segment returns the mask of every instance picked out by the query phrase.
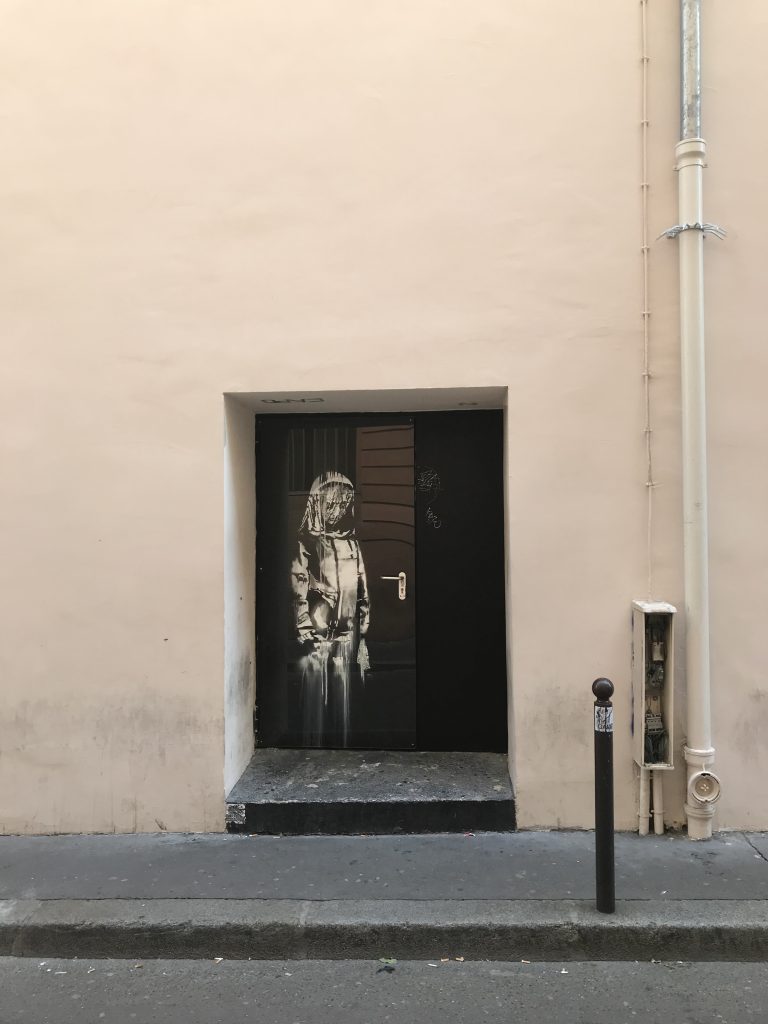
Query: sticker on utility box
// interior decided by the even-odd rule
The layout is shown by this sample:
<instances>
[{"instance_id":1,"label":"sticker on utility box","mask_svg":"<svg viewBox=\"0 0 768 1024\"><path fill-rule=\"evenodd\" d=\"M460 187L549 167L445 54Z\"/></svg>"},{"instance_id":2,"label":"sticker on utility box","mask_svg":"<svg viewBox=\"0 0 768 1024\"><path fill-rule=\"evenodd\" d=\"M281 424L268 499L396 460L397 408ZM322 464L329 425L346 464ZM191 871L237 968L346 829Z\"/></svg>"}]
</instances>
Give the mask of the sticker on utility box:
<instances>
[{"instance_id":1,"label":"sticker on utility box","mask_svg":"<svg viewBox=\"0 0 768 1024\"><path fill-rule=\"evenodd\" d=\"M613 733L613 707L606 707L596 706L594 709L594 729L596 732Z\"/></svg>"}]
</instances>

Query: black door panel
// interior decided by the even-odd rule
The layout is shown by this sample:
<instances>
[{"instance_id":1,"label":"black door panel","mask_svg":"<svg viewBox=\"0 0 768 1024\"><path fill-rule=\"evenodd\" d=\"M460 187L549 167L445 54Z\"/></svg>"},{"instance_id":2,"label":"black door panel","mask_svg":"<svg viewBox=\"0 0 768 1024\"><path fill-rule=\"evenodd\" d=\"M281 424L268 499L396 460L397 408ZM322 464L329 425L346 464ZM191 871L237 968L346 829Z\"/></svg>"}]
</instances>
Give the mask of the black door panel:
<instances>
[{"instance_id":1,"label":"black door panel","mask_svg":"<svg viewBox=\"0 0 768 1024\"><path fill-rule=\"evenodd\" d=\"M503 494L503 414L499 409L422 414L416 418L417 458L417 569L419 581L417 648L418 669L419 749L507 751L506 635Z\"/></svg>"},{"instance_id":2,"label":"black door panel","mask_svg":"<svg viewBox=\"0 0 768 1024\"><path fill-rule=\"evenodd\" d=\"M416 746L414 426L408 417L264 417L257 421L257 675L258 737L262 745L399 749ZM400 599L398 574L406 573L405 599ZM274 606L263 609L264 595L274 595Z\"/></svg>"}]
</instances>

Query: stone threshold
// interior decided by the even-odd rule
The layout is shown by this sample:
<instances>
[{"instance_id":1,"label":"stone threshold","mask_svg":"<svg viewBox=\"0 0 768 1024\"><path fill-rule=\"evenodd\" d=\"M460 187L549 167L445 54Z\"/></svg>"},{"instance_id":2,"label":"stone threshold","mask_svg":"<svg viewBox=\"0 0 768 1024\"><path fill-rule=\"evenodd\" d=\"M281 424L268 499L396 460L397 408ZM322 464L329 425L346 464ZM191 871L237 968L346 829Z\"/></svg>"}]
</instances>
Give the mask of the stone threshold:
<instances>
[{"instance_id":1,"label":"stone threshold","mask_svg":"<svg viewBox=\"0 0 768 1024\"><path fill-rule=\"evenodd\" d=\"M380 834L482 831L510 831L515 829L515 807L506 754L475 752L310 750L259 748L227 798L227 830L260 834Z\"/></svg>"}]
</instances>

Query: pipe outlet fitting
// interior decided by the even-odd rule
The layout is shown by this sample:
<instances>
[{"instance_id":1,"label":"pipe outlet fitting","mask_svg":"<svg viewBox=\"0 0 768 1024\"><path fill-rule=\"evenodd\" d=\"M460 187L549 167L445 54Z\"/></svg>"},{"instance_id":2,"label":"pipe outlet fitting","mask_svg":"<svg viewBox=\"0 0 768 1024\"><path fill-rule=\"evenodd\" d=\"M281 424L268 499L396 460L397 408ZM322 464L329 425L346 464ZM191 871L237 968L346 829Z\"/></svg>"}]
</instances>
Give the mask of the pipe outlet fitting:
<instances>
[{"instance_id":1,"label":"pipe outlet fitting","mask_svg":"<svg viewBox=\"0 0 768 1024\"><path fill-rule=\"evenodd\" d=\"M689 805L703 809L708 807L718 801L721 795L721 783L719 778L715 773L708 770L701 770L689 776L687 793Z\"/></svg>"}]
</instances>

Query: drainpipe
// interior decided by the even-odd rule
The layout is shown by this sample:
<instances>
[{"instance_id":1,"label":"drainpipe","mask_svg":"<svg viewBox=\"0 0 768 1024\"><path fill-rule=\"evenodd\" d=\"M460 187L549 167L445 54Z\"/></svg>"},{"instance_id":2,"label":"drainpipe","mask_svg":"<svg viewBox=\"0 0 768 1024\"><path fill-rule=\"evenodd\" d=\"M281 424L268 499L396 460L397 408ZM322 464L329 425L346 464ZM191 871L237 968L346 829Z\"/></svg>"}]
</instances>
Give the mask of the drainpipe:
<instances>
[{"instance_id":1,"label":"drainpipe","mask_svg":"<svg viewBox=\"0 0 768 1024\"><path fill-rule=\"evenodd\" d=\"M719 229L703 222L703 174L707 146L701 135L701 43L700 30L701 0L680 0L681 24L681 139L676 148L679 195L679 224L665 234L679 239L679 261L682 415L683 507L684 529L683 539L686 622L687 737L684 750L688 779L686 809L689 838L711 839L715 802L720 796L720 783L711 770L715 758L711 728L708 571L708 539L703 250L705 232L721 233Z\"/></svg>"}]
</instances>

